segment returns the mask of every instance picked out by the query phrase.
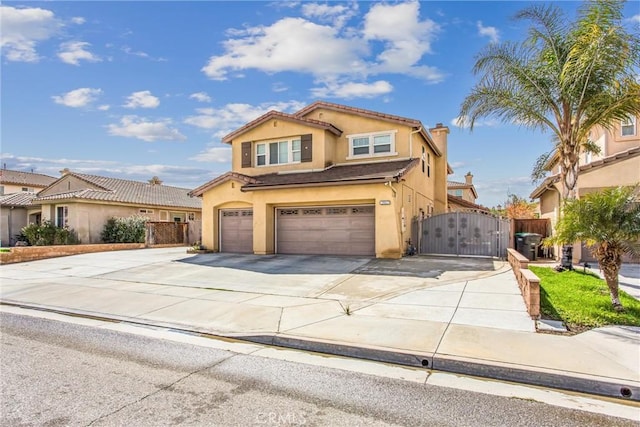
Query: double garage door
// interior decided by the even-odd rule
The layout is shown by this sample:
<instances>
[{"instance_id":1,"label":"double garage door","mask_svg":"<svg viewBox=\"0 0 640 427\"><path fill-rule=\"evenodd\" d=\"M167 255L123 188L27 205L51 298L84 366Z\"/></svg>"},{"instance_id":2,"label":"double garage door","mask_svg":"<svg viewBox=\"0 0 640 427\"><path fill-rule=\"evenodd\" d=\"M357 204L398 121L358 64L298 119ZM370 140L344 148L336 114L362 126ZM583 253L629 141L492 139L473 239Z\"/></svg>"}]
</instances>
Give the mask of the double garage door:
<instances>
[{"instance_id":1,"label":"double garage door","mask_svg":"<svg viewBox=\"0 0 640 427\"><path fill-rule=\"evenodd\" d=\"M284 254L352 255L375 256L375 221L374 206L366 205L357 206L307 207L276 208L276 252ZM221 210L221 252L253 253L252 210Z\"/></svg>"}]
</instances>

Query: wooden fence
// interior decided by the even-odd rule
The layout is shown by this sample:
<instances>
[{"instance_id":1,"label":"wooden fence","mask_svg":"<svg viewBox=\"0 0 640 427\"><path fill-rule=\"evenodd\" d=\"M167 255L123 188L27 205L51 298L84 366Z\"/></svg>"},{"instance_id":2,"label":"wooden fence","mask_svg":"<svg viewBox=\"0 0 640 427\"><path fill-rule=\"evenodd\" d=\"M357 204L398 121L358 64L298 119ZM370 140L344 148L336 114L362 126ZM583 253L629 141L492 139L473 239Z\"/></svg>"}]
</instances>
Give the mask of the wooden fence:
<instances>
[{"instance_id":1,"label":"wooden fence","mask_svg":"<svg viewBox=\"0 0 640 427\"><path fill-rule=\"evenodd\" d=\"M147 245L151 246L155 245L188 244L188 223L178 222L154 222L150 221L146 223L146 237L145 241Z\"/></svg>"}]
</instances>

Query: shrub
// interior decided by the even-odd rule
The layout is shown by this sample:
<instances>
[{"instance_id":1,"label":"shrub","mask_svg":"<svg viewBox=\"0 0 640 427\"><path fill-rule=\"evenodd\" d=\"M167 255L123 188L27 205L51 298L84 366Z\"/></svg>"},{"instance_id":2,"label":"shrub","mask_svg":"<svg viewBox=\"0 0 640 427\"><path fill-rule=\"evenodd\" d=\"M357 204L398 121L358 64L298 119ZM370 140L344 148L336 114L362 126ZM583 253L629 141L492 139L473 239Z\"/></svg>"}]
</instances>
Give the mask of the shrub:
<instances>
[{"instance_id":1,"label":"shrub","mask_svg":"<svg viewBox=\"0 0 640 427\"><path fill-rule=\"evenodd\" d=\"M101 234L102 241L106 243L144 243L147 217L134 215L126 218L109 218L106 223Z\"/></svg>"},{"instance_id":2,"label":"shrub","mask_svg":"<svg viewBox=\"0 0 640 427\"><path fill-rule=\"evenodd\" d=\"M76 233L71 229L64 227L64 228L55 226L51 221L46 220L39 224L30 224L26 226L21 230L21 234L26 238L30 245L36 246L65 245L75 244L79 243Z\"/></svg>"}]
</instances>

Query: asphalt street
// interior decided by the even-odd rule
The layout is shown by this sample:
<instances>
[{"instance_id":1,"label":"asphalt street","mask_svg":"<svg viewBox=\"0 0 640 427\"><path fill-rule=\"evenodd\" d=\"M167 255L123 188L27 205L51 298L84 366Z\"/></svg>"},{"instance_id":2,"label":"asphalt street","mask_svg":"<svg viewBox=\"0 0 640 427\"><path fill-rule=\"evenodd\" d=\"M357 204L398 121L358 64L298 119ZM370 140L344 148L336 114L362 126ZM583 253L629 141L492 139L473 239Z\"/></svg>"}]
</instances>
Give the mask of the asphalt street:
<instances>
[{"instance_id":1,"label":"asphalt street","mask_svg":"<svg viewBox=\"0 0 640 427\"><path fill-rule=\"evenodd\" d=\"M634 421L549 405L531 400L497 396L419 382L366 374L259 356L265 347L245 344L246 352L236 352L147 336L5 312L0 314L1 336L1 390L2 426L108 426L133 425L140 426L179 425L208 426L276 425L463 426L638 426ZM407 377L424 373L412 368L403 368Z\"/></svg>"}]
</instances>

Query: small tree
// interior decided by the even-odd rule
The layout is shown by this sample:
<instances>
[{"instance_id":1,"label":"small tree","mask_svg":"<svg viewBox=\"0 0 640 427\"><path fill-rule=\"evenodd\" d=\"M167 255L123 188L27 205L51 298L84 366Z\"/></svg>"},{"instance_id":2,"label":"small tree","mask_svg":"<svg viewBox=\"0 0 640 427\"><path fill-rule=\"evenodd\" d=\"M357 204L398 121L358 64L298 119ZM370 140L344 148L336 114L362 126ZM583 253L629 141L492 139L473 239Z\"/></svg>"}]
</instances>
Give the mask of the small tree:
<instances>
[{"instance_id":1,"label":"small tree","mask_svg":"<svg viewBox=\"0 0 640 427\"><path fill-rule=\"evenodd\" d=\"M598 262L610 292L611 299L614 309L619 311L623 310L618 294L618 276L622 262L622 255L627 254L634 256L640 255L640 204L637 199L639 186L632 186L611 188L588 194L579 199L567 199L564 203L563 215L556 225L556 235L544 240L546 245L574 243L580 241L585 242Z\"/></svg>"}]
</instances>

